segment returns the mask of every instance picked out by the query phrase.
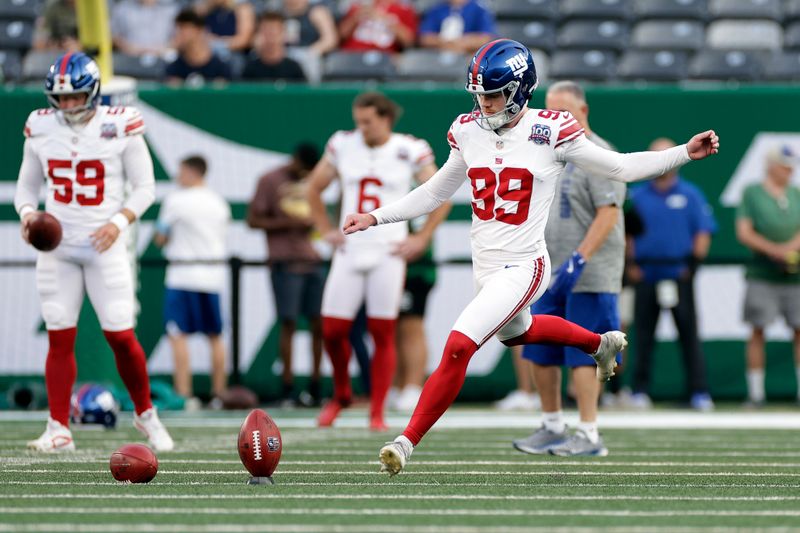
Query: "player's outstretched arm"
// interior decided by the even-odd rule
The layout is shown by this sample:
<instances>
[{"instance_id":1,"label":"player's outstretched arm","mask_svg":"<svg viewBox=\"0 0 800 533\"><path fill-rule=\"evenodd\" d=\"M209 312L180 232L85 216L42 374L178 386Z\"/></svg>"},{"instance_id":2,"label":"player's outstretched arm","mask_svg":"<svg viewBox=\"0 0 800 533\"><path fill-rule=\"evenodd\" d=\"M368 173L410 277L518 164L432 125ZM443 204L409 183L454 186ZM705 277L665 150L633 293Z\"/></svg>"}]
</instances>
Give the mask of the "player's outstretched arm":
<instances>
[{"instance_id":1,"label":"player's outstretched arm","mask_svg":"<svg viewBox=\"0 0 800 533\"><path fill-rule=\"evenodd\" d=\"M377 225L377 220L372 214L366 213L360 213L358 214L349 214L346 216L344 225L342 229L345 235L347 235L365 230L372 226Z\"/></svg>"},{"instance_id":2,"label":"player's outstretched arm","mask_svg":"<svg viewBox=\"0 0 800 533\"><path fill-rule=\"evenodd\" d=\"M687 144L677 146L661 151L650 151L630 153L620 153L602 148L582 136L557 148L557 160L571 162L588 173L609 178L617 181L630 182L642 180L661 175L690 161L702 159L717 153L719 149L719 139L713 130L708 130L692 137Z\"/></svg>"}]
</instances>

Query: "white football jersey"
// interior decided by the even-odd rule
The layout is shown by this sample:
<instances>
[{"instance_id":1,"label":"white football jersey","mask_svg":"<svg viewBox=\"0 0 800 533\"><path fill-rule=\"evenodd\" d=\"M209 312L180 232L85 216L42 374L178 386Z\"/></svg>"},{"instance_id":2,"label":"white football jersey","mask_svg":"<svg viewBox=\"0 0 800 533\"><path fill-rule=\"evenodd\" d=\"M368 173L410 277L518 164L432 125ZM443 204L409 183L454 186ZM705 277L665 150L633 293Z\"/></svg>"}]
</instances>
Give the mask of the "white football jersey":
<instances>
[{"instance_id":1,"label":"white football jersey","mask_svg":"<svg viewBox=\"0 0 800 533\"><path fill-rule=\"evenodd\" d=\"M421 168L434 162L433 152L427 142L409 135L394 133L385 144L375 147L368 146L358 130L336 132L328 141L325 152L326 157L336 167L341 184L342 198L340 228L348 213L367 213L402 198L412 189L414 177ZM366 232L361 232L347 236L347 244L371 243L391 243L403 240L408 235L408 227L405 222L377 226Z\"/></svg>"},{"instance_id":2,"label":"white football jersey","mask_svg":"<svg viewBox=\"0 0 800 533\"><path fill-rule=\"evenodd\" d=\"M144 121L139 111L132 107L118 107L98 106L94 117L84 126L69 126L54 109L41 109L33 111L25 124L24 133L41 165L47 184L45 210L55 216L63 226L65 244L88 244L90 234L104 224L122 208L125 197L125 171L122 155L132 137L144 133Z\"/></svg>"},{"instance_id":3,"label":"white football jersey","mask_svg":"<svg viewBox=\"0 0 800 533\"><path fill-rule=\"evenodd\" d=\"M558 157L557 149L565 143L584 135L584 130L570 113L549 110L529 109L516 126L500 134L482 129L474 120L475 114L460 115L454 122L447 135L452 150L459 152L467 167L467 176L472 188L472 217L471 240L473 256L477 260L510 262L527 260L542 254L545 249L544 232L557 181L566 164Z\"/></svg>"}]
</instances>

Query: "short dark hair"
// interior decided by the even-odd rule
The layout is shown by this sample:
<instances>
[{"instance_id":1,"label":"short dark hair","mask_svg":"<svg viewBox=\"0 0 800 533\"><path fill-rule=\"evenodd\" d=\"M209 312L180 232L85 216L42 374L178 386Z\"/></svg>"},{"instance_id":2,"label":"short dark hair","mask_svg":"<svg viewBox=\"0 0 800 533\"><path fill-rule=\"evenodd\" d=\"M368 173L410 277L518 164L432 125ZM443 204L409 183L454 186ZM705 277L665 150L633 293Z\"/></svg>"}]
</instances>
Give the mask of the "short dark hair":
<instances>
[{"instance_id":1,"label":"short dark hair","mask_svg":"<svg viewBox=\"0 0 800 533\"><path fill-rule=\"evenodd\" d=\"M304 142L297 145L294 149L292 155L294 160L298 162L305 170L312 170L318 162L320 158L319 150L315 144L308 142Z\"/></svg>"},{"instance_id":2,"label":"short dark hair","mask_svg":"<svg viewBox=\"0 0 800 533\"><path fill-rule=\"evenodd\" d=\"M205 20L193 9L189 8L185 8L179 12L176 16L174 20L175 24L190 24L201 28L205 28Z\"/></svg>"},{"instance_id":3,"label":"short dark hair","mask_svg":"<svg viewBox=\"0 0 800 533\"><path fill-rule=\"evenodd\" d=\"M181 161L181 165L183 165L197 172L201 176L205 176L207 169L207 162L202 156L198 155L194 155L187 157Z\"/></svg>"},{"instance_id":4,"label":"short dark hair","mask_svg":"<svg viewBox=\"0 0 800 533\"><path fill-rule=\"evenodd\" d=\"M259 25L264 22L279 22L283 24L285 21L285 16L281 12L268 10L263 12L258 16L257 23Z\"/></svg>"},{"instance_id":5,"label":"short dark hair","mask_svg":"<svg viewBox=\"0 0 800 533\"><path fill-rule=\"evenodd\" d=\"M393 125L398 120L402 113L402 108L392 100L382 93L378 92L366 92L358 95L353 102L353 107L374 107L378 115L382 117L388 117Z\"/></svg>"}]
</instances>

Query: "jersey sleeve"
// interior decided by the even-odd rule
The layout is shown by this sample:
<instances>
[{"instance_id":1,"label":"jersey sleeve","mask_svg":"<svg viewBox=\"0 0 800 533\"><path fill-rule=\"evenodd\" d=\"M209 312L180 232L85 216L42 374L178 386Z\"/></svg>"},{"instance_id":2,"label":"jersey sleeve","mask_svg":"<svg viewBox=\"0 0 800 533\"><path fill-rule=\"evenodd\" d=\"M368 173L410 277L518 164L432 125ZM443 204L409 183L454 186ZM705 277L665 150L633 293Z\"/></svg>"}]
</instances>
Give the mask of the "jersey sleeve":
<instances>
[{"instance_id":1,"label":"jersey sleeve","mask_svg":"<svg viewBox=\"0 0 800 533\"><path fill-rule=\"evenodd\" d=\"M415 173L430 164L435 163L435 158L432 149L427 141L411 137L411 159Z\"/></svg>"},{"instance_id":2,"label":"jersey sleeve","mask_svg":"<svg viewBox=\"0 0 800 533\"><path fill-rule=\"evenodd\" d=\"M32 111L29 115L25 123L23 130L23 134L25 138L31 138L40 136L45 133L46 133L49 128L46 121L53 116L55 111L52 109L44 108Z\"/></svg>"},{"instance_id":3,"label":"jersey sleeve","mask_svg":"<svg viewBox=\"0 0 800 533\"><path fill-rule=\"evenodd\" d=\"M124 119L124 136L128 137L143 134L145 133L145 124L144 119L140 111L134 107L125 107L122 115Z\"/></svg>"},{"instance_id":4,"label":"jersey sleeve","mask_svg":"<svg viewBox=\"0 0 800 533\"><path fill-rule=\"evenodd\" d=\"M557 128L558 134L553 147L556 148L583 135L584 135L584 129L573 115L567 112L561 112L554 116L558 126Z\"/></svg>"},{"instance_id":5,"label":"jersey sleeve","mask_svg":"<svg viewBox=\"0 0 800 533\"><path fill-rule=\"evenodd\" d=\"M26 139L23 150L23 158L18 177L17 185L14 198L14 203L17 213L21 214L23 206L29 206L34 209L38 208L40 191L45 179L42 166L37 156L30 140Z\"/></svg>"},{"instance_id":6,"label":"jersey sleeve","mask_svg":"<svg viewBox=\"0 0 800 533\"><path fill-rule=\"evenodd\" d=\"M338 131L332 135L328 141L325 148L324 155L334 166L338 166L338 156L341 150L348 132L342 131Z\"/></svg>"}]
</instances>

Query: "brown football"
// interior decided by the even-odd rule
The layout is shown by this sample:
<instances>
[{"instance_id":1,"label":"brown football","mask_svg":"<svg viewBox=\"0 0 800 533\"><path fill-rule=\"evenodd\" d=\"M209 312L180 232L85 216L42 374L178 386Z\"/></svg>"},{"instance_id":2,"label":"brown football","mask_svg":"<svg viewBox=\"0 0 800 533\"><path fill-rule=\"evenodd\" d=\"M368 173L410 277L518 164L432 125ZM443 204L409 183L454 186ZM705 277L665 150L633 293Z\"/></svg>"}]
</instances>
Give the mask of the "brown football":
<instances>
[{"instance_id":1,"label":"brown football","mask_svg":"<svg viewBox=\"0 0 800 533\"><path fill-rule=\"evenodd\" d=\"M62 227L58 220L53 216L45 212L39 212L34 215L30 221L28 227L28 237L32 246L41 251L51 251L57 247L61 241L62 237Z\"/></svg>"},{"instance_id":2,"label":"brown football","mask_svg":"<svg viewBox=\"0 0 800 533\"><path fill-rule=\"evenodd\" d=\"M134 483L147 483L153 479L156 475L158 467L158 461L155 455L148 446L140 444L126 444L121 447L112 454L110 460L110 469L113 477L119 481Z\"/></svg>"},{"instance_id":3,"label":"brown football","mask_svg":"<svg viewBox=\"0 0 800 533\"><path fill-rule=\"evenodd\" d=\"M249 413L240 429L238 440L238 448L240 459L247 470L255 477L268 477L272 475L278 465L282 449L282 442L280 432L277 426L267 413L260 409L254 409Z\"/></svg>"}]
</instances>

